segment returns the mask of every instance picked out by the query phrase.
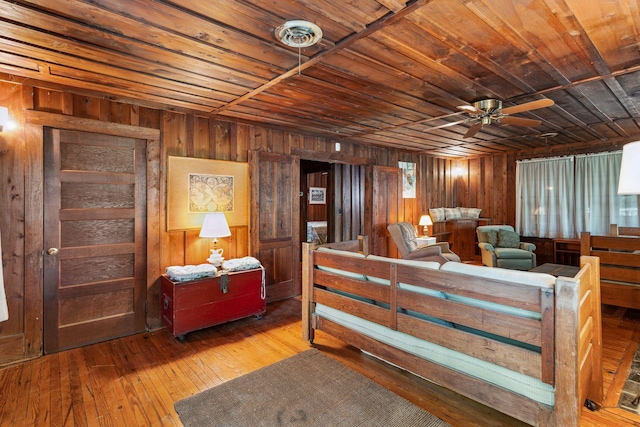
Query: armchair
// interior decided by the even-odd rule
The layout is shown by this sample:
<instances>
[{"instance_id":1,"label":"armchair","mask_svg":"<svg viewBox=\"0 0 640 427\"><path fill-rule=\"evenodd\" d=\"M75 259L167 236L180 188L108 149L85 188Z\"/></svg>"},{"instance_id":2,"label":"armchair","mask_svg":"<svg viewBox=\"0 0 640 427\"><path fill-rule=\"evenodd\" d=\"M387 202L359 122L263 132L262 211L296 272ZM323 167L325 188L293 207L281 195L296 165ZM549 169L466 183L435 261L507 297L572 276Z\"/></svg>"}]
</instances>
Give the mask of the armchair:
<instances>
[{"instance_id":1,"label":"armchair","mask_svg":"<svg viewBox=\"0 0 640 427\"><path fill-rule=\"evenodd\" d=\"M416 260L434 260L443 263L449 261L460 262L460 258L450 250L448 242L441 242L430 245L419 246L417 242L414 228L409 222L400 222L387 225L387 228L403 259Z\"/></svg>"},{"instance_id":2,"label":"armchair","mask_svg":"<svg viewBox=\"0 0 640 427\"><path fill-rule=\"evenodd\" d=\"M508 225L489 225L477 227L476 232L482 257L482 261L485 266L519 270L530 270L536 267L536 262L535 245L531 243L523 243L519 241L519 237L512 226Z\"/></svg>"}]
</instances>

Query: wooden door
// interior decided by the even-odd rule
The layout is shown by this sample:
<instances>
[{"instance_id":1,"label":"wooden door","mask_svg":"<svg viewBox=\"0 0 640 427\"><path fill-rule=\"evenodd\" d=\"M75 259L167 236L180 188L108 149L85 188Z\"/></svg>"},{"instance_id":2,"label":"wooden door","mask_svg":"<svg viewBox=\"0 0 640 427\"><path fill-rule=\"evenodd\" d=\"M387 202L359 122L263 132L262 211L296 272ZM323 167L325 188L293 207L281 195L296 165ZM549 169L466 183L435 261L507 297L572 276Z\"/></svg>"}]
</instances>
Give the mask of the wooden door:
<instances>
[{"instance_id":1,"label":"wooden door","mask_svg":"<svg viewBox=\"0 0 640 427\"><path fill-rule=\"evenodd\" d=\"M301 246L300 233L300 202L299 198L300 184L300 161L298 156L253 151L249 152L250 169L251 204L250 233L250 250L253 256L260 260L266 271L266 298L268 302L284 299L301 294L300 273Z\"/></svg>"},{"instance_id":2,"label":"wooden door","mask_svg":"<svg viewBox=\"0 0 640 427\"><path fill-rule=\"evenodd\" d=\"M146 177L145 140L74 131L45 128L44 149L45 174L44 215L44 351L50 353L135 333L145 330L146 271Z\"/></svg>"},{"instance_id":3,"label":"wooden door","mask_svg":"<svg viewBox=\"0 0 640 427\"><path fill-rule=\"evenodd\" d=\"M365 185L365 229L369 236L369 252L375 255L397 257L397 249L386 228L388 224L398 222L402 196L402 182L400 169L394 167L378 166L369 166L367 172L367 181Z\"/></svg>"}]
</instances>

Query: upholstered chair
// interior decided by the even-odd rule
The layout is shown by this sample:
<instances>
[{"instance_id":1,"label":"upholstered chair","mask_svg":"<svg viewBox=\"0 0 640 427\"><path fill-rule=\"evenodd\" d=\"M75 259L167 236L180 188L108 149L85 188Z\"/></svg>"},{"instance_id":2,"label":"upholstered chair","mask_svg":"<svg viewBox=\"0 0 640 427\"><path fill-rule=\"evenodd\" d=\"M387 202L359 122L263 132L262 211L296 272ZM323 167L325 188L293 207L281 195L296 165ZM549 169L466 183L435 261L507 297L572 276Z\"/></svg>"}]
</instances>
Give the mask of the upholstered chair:
<instances>
[{"instance_id":1,"label":"upholstered chair","mask_svg":"<svg viewBox=\"0 0 640 427\"><path fill-rule=\"evenodd\" d=\"M450 250L448 242L441 242L429 245L419 245L416 240L416 236L414 226L407 222L388 224L387 228L403 259L416 260L434 260L442 263L449 261L460 262L460 257Z\"/></svg>"},{"instance_id":2,"label":"upholstered chair","mask_svg":"<svg viewBox=\"0 0 640 427\"><path fill-rule=\"evenodd\" d=\"M519 270L530 270L536 267L536 262L535 245L531 243L526 243L520 242L519 236L511 225L488 225L477 227L476 232L478 240L478 244L481 251L482 261L485 266Z\"/></svg>"}]
</instances>

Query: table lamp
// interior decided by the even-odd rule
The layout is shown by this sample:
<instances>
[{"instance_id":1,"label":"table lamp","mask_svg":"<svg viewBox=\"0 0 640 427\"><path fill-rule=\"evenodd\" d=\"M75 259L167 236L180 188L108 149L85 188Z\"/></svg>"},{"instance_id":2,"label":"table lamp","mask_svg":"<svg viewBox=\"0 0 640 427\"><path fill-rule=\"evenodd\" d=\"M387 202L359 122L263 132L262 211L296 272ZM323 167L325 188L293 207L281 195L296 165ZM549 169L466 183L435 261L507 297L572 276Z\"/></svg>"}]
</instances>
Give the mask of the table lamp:
<instances>
[{"instance_id":1,"label":"table lamp","mask_svg":"<svg viewBox=\"0 0 640 427\"><path fill-rule=\"evenodd\" d=\"M204 220L199 236L202 238L213 238L213 247L212 254L218 253L217 244L217 238L232 236L225 216L223 212L216 212L214 213L207 213Z\"/></svg>"},{"instance_id":2,"label":"table lamp","mask_svg":"<svg viewBox=\"0 0 640 427\"><path fill-rule=\"evenodd\" d=\"M433 223L430 216L428 215L422 215L419 221L419 225L423 226L423 231L425 236L429 235L428 231L428 227L432 225L433 225Z\"/></svg>"},{"instance_id":3,"label":"table lamp","mask_svg":"<svg viewBox=\"0 0 640 427\"><path fill-rule=\"evenodd\" d=\"M640 194L640 141L636 141L623 146L619 183L618 194L623 195L629 195Z\"/></svg>"}]
</instances>

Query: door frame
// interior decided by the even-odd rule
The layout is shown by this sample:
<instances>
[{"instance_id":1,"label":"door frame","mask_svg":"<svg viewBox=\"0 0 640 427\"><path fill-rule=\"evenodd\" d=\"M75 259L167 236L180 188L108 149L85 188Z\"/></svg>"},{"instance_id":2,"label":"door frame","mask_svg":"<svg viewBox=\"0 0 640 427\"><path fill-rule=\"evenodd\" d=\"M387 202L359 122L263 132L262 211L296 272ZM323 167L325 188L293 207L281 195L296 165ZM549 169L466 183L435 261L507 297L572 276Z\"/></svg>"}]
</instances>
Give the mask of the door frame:
<instances>
[{"instance_id":1,"label":"door frame","mask_svg":"<svg viewBox=\"0 0 640 427\"><path fill-rule=\"evenodd\" d=\"M24 336L25 358L42 356L43 349L44 277L44 173L44 127L47 127L112 135L146 140L147 187L147 224L147 300L148 312L152 312L152 307L159 305L158 293L150 292L150 288L159 280L161 273L159 253L160 243L160 219L161 215L160 196L160 130L156 129L134 126L32 110L25 110L25 151L28 157L24 159L25 169L25 283Z\"/></svg>"}]
</instances>

